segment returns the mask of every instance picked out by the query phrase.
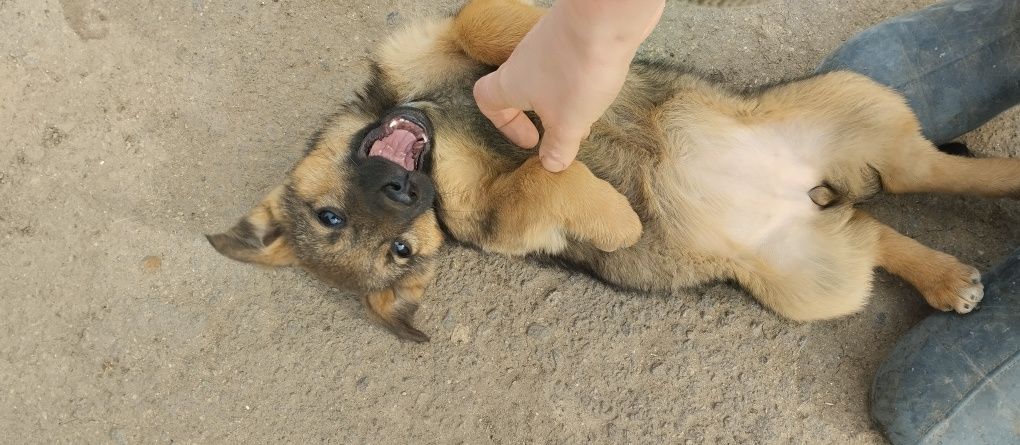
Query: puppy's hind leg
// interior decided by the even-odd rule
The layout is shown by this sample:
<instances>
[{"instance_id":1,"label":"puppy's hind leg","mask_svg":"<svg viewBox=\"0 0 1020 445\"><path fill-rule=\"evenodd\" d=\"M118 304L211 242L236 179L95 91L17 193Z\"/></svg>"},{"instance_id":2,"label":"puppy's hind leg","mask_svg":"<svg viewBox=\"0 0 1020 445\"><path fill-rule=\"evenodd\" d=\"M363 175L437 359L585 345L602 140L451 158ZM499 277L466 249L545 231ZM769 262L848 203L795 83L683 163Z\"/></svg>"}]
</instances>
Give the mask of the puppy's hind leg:
<instances>
[{"instance_id":1,"label":"puppy's hind leg","mask_svg":"<svg viewBox=\"0 0 1020 445\"><path fill-rule=\"evenodd\" d=\"M855 216L861 223L873 226L878 233L878 265L889 272L901 277L913 285L933 308L945 311L955 311L959 313L967 313L973 310L983 297L983 288L979 271L975 268L963 263L951 255L930 248L914 240L875 220L864 212L858 211Z\"/></svg>"},{"instance_id":2,"label":"puppy's hind leg","mask_svg":"<svg viewBox=\"0 0 1020 445\"><path fill-rule=\"evenodd\" d=\"M988 197L1005 197L1020 198L1020 159L1006 158L980 158L956 156L941 152L930 142L919 135L904 138L895 145L890 145L878 155L879 159L871 166L878 170L884 190L893 193L934 192L941 193L973 195Z\"/></svg>"},{"instance_id":3,"label":"puppy's hind leg","mask_svg":"<svg viewBox=\"0 0 1020 445\"><path fill-rule=\"evenodd\" d=\"M862 224L852 215L849 206L822 211L818 218L807 225L791 226L783 233L776 236L763 247L755 260L736 271L736 280L764 305L783 316L794 320L805 321L829 319L851 314L861 309L866 303L870 293L876 257L877 232L873 226Z\"/></svg>"},{"instance_id":4,"label":"puppy's hind leg","mask_svg":"<svg viewBox=\"0 0 1020 445\"><path fill-rule=\"evenodd\" d=\"M971 312L984 296L979 271L948 254L931 249L879 222L865 212L853 209L853 214L843 223L828 222L818 225L796 244L787 239L774 256L763 255L763 261L737 277L739 282L765 305L788 318L805 321L832 318L852 313L863 307L870 292L873 268L879 266L911 283L932 307L944 311Z\"/></svg>"}]
</instances>

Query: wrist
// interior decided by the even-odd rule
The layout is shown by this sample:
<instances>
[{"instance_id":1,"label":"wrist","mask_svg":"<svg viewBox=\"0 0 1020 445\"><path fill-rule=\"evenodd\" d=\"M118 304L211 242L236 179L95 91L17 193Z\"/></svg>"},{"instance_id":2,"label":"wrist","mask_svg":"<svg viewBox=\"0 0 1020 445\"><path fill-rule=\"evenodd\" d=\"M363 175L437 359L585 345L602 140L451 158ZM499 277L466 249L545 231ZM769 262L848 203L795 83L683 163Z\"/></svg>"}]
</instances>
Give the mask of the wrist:
<instances>
[{"instance_id":1,"label":"wrist","mask_svg":"<svg viewBox=\"0 0 1020 445\"><path fill-rule=\"evenodd\" d=\"M665 7L665 0L557 0L550 12L561 12L563 16L563 24L590 38L601 40L615 40L636 46L644 40L658 21Z\"/></svg>"},{"instance_id":2,"label":"wrist","mask_svg":"<svg viewBox=\"0 0 1020 445\"><path fill-rule=\"evenodd\" d=\"M666 0L558 0L550 10L545 25L556 28L575 50L581 52L586 60L608 63L629 63L640 45L660 19Z\"/></svg>"}]
</instances>

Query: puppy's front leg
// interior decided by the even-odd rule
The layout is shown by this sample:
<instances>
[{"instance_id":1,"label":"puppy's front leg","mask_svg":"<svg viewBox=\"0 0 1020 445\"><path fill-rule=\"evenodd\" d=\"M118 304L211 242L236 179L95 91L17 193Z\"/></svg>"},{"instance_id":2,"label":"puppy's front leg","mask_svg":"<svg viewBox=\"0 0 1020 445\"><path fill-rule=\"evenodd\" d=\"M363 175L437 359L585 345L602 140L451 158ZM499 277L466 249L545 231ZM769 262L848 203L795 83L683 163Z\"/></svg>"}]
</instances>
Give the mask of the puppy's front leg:
<instances>
[{"instance_id":1,"label":"puppy's front leg","mask_svg":"<svg viewBox=\"0 0 1020 445\"><path fill-rule=\"evenodd\" d=\"M504 0L471 0L459 11L453 22L455 40L464 52L474 59L488 65L498 66L505 62L517 45L545 13L544 9L533 6L531 2Z\"/></svg>"},{"instance_id":2,"label":"puppy's front leg","mask_svg":"<svg viewBox=\"0 0 1020 445\"><path fill-rule=\"evenodd\" d=\"M607 182L598 178L581 162L575 162L562 172L552 173L544 169L537 156L529 159L514 171L495 180L490 188L492 223L491 234L483 245L486 249L513 255L522 255L534 252L556 253L563 250L571 238L591 244L602 251L612 251L635 244L641 236L642 226L640 219L626 198Z\"/></svg>"}]
</instances>

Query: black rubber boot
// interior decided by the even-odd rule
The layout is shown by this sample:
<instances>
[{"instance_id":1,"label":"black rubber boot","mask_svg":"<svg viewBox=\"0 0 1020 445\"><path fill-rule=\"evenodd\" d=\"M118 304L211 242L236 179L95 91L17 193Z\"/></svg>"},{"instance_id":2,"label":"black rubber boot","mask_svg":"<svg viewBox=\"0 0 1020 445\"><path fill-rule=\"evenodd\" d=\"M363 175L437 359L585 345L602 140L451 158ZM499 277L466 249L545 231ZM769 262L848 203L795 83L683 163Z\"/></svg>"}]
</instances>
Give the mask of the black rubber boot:
<instances>
[{"instance_id":1,"label":"black rubber boot","mask_svg":"<svg viewBox=\"0 0 1020 445\"><path fill-rule=\"evenodd\" d=\"M872 414L889 440L895 444L1020 444L1020 249L983 277L985 296L978 310L969 314L941 313L930 316L914 327L900 340L879 369L872 388Z\"/></svg>"},{"instance_id":2,"label":"black rubber boot","mask_svg":"<svg viewBox=\"0 0 1020 445\"><path fill-rule=\"evenodd\" d=\"M885 22L860 33L846 43L821 64L817 71L850 70L864 74L903 93L920 120L925 136L937 144L946 143L986 122L1008 108L1020 102L1020 0L950 0Z\"/></svg>"}]
</instances>

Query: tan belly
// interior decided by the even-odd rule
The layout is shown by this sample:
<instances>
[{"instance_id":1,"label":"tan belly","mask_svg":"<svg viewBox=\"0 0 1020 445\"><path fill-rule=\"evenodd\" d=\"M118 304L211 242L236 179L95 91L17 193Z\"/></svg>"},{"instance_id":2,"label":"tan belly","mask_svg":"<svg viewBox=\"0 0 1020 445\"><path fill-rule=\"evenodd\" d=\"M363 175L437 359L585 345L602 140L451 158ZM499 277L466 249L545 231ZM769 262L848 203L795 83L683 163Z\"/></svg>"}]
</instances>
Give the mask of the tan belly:
<instances>
[{"instance_id":1,"label":"tan belly","mask_svg":"<svg viewBox=\"0 0 1020 445\"><path fill-rule=\"evenodd\" d=\"M818 207L809 199L807 192L822 181L825 146L825 134L821 130L797 127L793 124L769 124L754 126L733 126L727 131L691 132L687 140L691 143L662 176L663 186L677 189L674 217L690 246L705 252L730 258L771 256L782 251L792 254L809 247L801 245L809 240L804 234L819 214Z\"/></svg>"}]
</instances>

